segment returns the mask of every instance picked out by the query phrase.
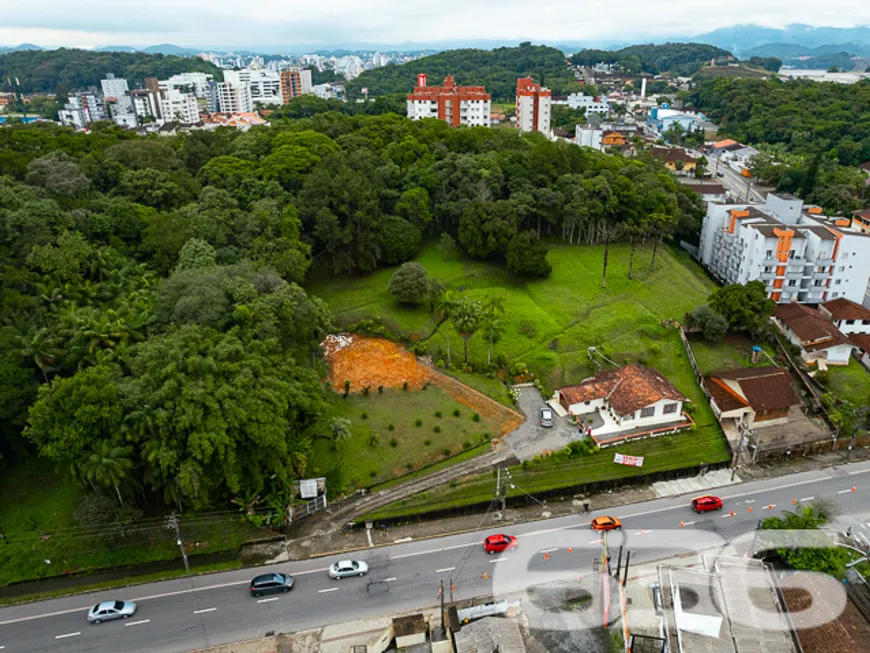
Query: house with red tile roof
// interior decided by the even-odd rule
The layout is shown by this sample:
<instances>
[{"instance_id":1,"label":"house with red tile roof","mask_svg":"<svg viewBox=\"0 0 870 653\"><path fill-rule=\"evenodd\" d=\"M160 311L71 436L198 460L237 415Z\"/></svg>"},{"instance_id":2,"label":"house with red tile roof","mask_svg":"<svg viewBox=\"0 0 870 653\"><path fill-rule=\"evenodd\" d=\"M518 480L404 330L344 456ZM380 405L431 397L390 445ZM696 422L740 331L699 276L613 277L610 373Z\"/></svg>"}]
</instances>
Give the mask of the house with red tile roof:
<instances>
[{"instance_id":1,"label":"house with red tile roof","mask_svg":"<svg viewBox=\"0 0 870 653\"><path fill-rule=\"evenodd\" d=\"M842 333L847 335L856 334L870 334L870 309L862 305L845 298L838 298L819 305L820 311L825 317L829 318Z\"/></svg>"},{"instance_id":2,"label":"house with red tile roof","mask_svg":"<svg viewBox=\"0 0 870 653\"><path fill-rule=\"evenodd\" d=\"M786 368L772 366L748 368L711 373L704 384L711 396L711 405L719 420L732 419L750 428L756 428L788 423L791 408L800 406L800 401L793 389L793 379Z\"/></svg>"},{"instance_id":3,"label":"house with red tile roof","mask_svg":"<svg viewBox=\"0 0 870 653\"><path fill-rule=\"evenodd\" d=\"M777 306L773 318L774 322L791 342L801 349L801 356L808 364L821 360L830 365L849 365L854 345L847 336L819 311L803 304L790 303Z\"/></svg>"},{"instance_id":4,"label":"house with red tile roof","mask_svg":"<svg viewBox=\"0 0 870 653\"><path fill-rule=\"evenodd\" d=\"M600 433L613 433L635 429L651 430L663 425L683 422L682 405L687 398L656 370L639 365L629 364L615 369L603 371L575 385L563 387L556 392L559 403L563 409L583 423L588 416L599 426L590 433L597 438Z\"/></svg>"}]
</instances>

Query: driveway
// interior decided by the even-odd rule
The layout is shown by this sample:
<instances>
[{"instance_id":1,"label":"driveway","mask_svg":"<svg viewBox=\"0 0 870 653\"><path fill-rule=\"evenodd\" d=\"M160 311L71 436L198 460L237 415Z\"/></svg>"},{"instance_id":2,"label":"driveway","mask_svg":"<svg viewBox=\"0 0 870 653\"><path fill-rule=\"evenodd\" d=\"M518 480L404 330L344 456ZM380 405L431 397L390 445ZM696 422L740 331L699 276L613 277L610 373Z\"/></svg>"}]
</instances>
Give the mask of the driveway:
<instances>
[{"instance_id":1,"label":"driveway","mask_svg":"<svg viewBox=\"0 0 870 653\"><path fill-rule=\"evenodd\" d=\"M525 422L518 428L506 436L503 440L520 461L528 460L543 452L560 450L577 438L578 428L570 424L567 419L554 413L554 427L540 427L540 409L546 404L536 388L532 387L522 387L518 399L518 408L522 411L526 418Z\"/></svg>"}]
</instances>

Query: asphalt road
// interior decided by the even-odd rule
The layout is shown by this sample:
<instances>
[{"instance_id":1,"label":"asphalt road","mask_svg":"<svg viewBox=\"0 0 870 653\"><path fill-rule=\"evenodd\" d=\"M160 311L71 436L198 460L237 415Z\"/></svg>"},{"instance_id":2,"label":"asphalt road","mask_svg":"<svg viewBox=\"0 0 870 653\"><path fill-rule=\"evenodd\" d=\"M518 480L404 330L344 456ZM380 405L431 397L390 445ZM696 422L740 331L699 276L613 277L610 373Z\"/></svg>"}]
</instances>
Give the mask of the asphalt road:
<instances>
[{"instance_id":1,"label":"asphalt road","mask_svg":"<svg viewBox=\"0 0 870 653\"><path fill-rule=\"evenodd\" d=\"M747 179L743 177L732 169L726 161L719 162L718 168L718 172L724 173L722 177L717 177L716 157L710 156L709 159L708 169L715 174L712 180L721 182L732 195L742 202L746 201L746 195ZM764 203L766 199L766 195L756 189L754 181L750 188L749 201Z\"/></svg>"},{"instance_id":2,"label":"asphalt road","mask_svg":"<svg viewBox=\"0 0 870 653\"><path fill-rule=\"evenodd\" d=\"M601 536L589 529L589 520L600 513L593 512L588 516L573 516L534 522L506 529L519 538L519 549L489 557L482 549L481 540L492 531L456 535L360 551L352 556L368 561L371 571L367 577L333 581L324 571L338 556L280 564L256 570L293 573L297 581L292 593L256 599L248 595L247 585L254 571L242 570L149 584L123 590L77 596L0 609L0 650L4 653L49 651L148 652L180 652L262 636L268 631L286 632L436 605L439 582L453 580L457 598L514 593L530 585L591 574L592 558L602 553ZM633 563L648 562L681 553L719 548L740 556L750 548L758 519L793 507L792 500L807 502L825 497L835 500L843 511L843 524L860 524L867 520L870 495L870 462L844 466L722 488L718 493L725 501L725 510L698 516L688 508L688 497L670 498L613 508L606 512L623 520L623 531L606 534L609 549L624 543L631 550ZM92 604L109 599L136 600L139 612L129 620L89 626L85 614Z\"/></svg>"}]
</instances>

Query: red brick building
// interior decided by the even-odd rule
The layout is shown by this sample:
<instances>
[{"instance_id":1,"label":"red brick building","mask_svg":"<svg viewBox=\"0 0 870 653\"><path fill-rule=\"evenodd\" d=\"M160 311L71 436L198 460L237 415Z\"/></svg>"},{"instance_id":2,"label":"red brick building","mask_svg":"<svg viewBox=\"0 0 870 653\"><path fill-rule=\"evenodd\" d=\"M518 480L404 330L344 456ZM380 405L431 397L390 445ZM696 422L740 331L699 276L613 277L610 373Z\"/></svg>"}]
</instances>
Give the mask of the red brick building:
<instances>
[{"instance_id":1,"label":"red brick building","mask_svg":"<svg viewBox=\"0 0 870 653\"><path fill-rule=\"evenodd\" d=\"M491 97L482 86L456 86L453 76L446 76L442 86L427 86L426 74L420 74L413 92L407 96L407 116L413 120L428 118L436 118L444 121L455 127L460 125L475 126L490 126Z\"/></svg>"}]
</instances>

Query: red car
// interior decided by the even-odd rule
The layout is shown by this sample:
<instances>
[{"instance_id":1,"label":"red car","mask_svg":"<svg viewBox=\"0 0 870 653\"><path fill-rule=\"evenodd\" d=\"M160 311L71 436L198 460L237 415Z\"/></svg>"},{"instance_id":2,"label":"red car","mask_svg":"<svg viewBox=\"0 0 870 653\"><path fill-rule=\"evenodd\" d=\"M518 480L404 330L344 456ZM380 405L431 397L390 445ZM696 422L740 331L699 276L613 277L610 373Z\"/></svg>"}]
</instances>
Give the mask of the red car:
<instances>
[{"instance_id":1,"label":"red car","mask_svg":"<svg viewBox=\"0 0 870 653\"><path fill-rule=\"evenodd\" d=\"M518 546L517 538L514 536L503 534L493 534L484 539L484 549L489 554L500 553Z\"/></svg>"},{"instance_id":2,"label":"red car","mask_svg":"<svg viewBox=\"0 0 870 653\"><path fill-rule=\"evenodd\" d=\"M695 512L700 513L721 509L723 506L723 502L718 496L707 495L693 499L691 503L692 508Z\"/></svg>"},{"instance_id":3,"label":"red car","mask_svg":"<svg viewBox=\"0 0 870 653\"><path fill-rule=\"evenodd\" d=\"M614 517L606 516L596 517L591 522L592 529L597 531L600 530L604 531L621 529L622 527L620 520Z\"/></svg>"}]
</instances>

